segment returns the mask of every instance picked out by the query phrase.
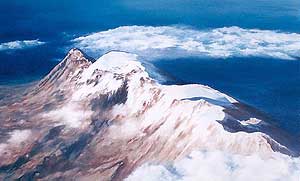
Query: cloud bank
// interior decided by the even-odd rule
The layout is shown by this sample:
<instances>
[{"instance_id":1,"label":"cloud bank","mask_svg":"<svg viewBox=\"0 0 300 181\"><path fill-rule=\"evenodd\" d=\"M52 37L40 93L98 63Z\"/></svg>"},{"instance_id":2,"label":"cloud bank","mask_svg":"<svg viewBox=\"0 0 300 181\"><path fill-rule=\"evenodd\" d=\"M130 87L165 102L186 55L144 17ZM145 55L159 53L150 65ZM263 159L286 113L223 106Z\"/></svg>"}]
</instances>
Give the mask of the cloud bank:
<instances>
[{"instance_id":1,"label":"cloud bank","mask_svg":"<svg viewBox=\"0 0 300 181\"><path fill-rule=\"evenodd\" d=\"M45 42L40 41L36 39L37 40L25 40L19 41L21 40L14 41L3 43L0 44L0 51L12 50L23 49L37 46L45 44Z\"/></svg>"},{"instance_id":2,"label":"cloud bank","mask_svg":"<svg viewBox=\"0 0 300 181\"><path fill-rule=\"evenodd\" d=\"M252 56L278 58L281 59L294 59L300 57L300 34L292 33L287 33L267 30L249 29L244 29L237 27L229 27L206 30L197 30L186 27L172 26L161 26L157 27L145 26L124 26L118 28L91 34L86 36L79 37L73 40L76 46L88 52L98 55L110 50L117 50L126 51L150 58L172 58L190 56L222 58L235 57L247 57Z\"/></svg>"},{"instance_id":3,"label":"cloud bank","mask_svg":"<svg viewBox=\"0 0 300 181\"><path fill-rule=\"evenodd\" d=\"M248 156L235 155L226 153L219 151L208 152L202 151L195 151L185 158L170 165L159 165L147 164L140 167L129 176L125 181L134 181L138 180L149 181L172 181L176 180L181 181L194 181L198 180L211 181L231 181L252 180L275 181L299 181L300 177L300 158L291 158L285 155L274 153L272 157L263 159L256 155Z\"/></svg>"}]
</instances>

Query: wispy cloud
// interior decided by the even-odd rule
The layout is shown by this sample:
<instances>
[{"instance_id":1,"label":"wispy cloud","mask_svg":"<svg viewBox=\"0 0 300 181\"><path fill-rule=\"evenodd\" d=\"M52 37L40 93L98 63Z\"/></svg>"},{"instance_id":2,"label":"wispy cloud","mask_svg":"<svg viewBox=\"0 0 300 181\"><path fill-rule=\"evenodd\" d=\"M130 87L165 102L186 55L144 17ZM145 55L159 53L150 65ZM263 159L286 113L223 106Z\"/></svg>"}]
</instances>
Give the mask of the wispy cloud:
<instances>
[{"instance_id":1,"label":"wispy cloud","mask_svg":"<svg viewBox=\"0 0 300 181\"><path fill-rule=\"evenodd\" d=\"M110 50L118 50L131 52L149 58L172 58L189 56L225 58L230 57L247 57L251 56L276 58L283 59L295 59L295 57L300 57L300 34L274 31L269 30L245 29L238 27L229 27L206 30L196 30L191 28L178 26L161 26L157 27L145 26L124 26L118 28L91 34L86 36L79 37L73 40L76 46L89 52L97 55Z\"/></svg>"},{"instance_id":2,"label":"wispy cloud","mask_svg":"<svg viewBox=\"0 0 300 181\"><path fill-rule=\"evenodd\" d=\"M0 51L12 50L23 49L37 46L45 44L45 42L40 41L37 39L35 40L21 40L23 41L18 40L9 42L1 43L0 46Z\"/></svg>"}]
</instances>

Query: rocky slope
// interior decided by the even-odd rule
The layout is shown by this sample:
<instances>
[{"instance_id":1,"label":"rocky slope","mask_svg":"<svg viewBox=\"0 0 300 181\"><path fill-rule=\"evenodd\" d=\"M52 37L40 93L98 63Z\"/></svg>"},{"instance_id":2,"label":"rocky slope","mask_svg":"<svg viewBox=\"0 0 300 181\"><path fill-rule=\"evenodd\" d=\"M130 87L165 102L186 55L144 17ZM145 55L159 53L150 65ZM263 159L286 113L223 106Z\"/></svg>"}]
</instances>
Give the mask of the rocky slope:
<instances>
[{"instance_id":1,"label":"rocky slope","mask_svg":"<svg viewBox=\"0 0 300 181\"><path fill-rule=\"evenodd\" d=\"M265 121L255 112L228 96L209 87L201 85L161 85L151 78L137 59L136 55L128 53L115 51L109 52L95 61L77 49L72 49L64 59L42 80L19 99L13 103L0 107L1 114L0 119L0 179L5 180L17 179L22 180L40 179L45 180L122 180L132 173L138 167L148 162L157 163L164 163L182 159L195 150L205 150L212 151L219 150L233 154L246 155L256 154L263 158L272 157L276 153L292 156L299 156L299 141L290 137Z\"/></svg>"}]
</instances>

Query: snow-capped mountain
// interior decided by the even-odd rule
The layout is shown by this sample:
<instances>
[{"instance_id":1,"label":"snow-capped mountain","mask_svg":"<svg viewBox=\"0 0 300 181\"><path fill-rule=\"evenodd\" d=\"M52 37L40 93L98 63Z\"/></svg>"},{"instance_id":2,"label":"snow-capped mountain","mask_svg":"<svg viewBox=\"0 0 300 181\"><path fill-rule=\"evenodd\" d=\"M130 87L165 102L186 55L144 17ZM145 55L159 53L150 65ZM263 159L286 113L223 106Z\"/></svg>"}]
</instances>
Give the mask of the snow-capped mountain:
<instances>
[{"instance_id":1,"label":"snow-capped mountain","mask_svg":"<svg viewBox=\"0 0 300 181\"><path fill-rule=\"evenodd\" d=\"M6 106L0 107L1 132L0 145L0 179L12 179L29 180L33 179L52 180L58 179L75 180L122 180L128 177L132 179L137 175L130 175L145 164L151 163L160 164L170 163L184 159L195 151L204 150L209 152L220 151L230 154L243 156L256 155L262 159L270 160L280 155L287 160L300 155L300 144L298 139L291 138L285 133L265 121L264 117L231 97L204 85L161 85L149 76L144 67L138 60L138 56L130 53L114 51L106 53L97 60L92 59L77 49L72 49L64 59L43 79L26 93L21 99Z\"/></svg>"}]
</instances>

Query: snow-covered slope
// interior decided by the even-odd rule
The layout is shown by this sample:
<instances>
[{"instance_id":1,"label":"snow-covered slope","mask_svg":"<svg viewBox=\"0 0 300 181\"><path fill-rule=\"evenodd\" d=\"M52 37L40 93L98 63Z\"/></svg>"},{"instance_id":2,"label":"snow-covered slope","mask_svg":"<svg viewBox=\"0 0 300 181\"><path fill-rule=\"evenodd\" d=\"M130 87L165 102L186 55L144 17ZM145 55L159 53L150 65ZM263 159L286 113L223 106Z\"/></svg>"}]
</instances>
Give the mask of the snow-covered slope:
<instances>
[{"instance_id":1,"label":"snow-covered slope","mask_svg":"<svg viewBox=\"0 0 300 181\"><path fill-rule=\"evenodd\" d=\"M24 96L19 102L0 108L5 114L1 115L4 131L0 130L7 138L2 141L0 148L0 178L11 179L15 178L30 179L37 178L47 180L57 179L98 180L121 180L129 176L136 168L149 163L163 164L182 160L195 151L221 152L243 156L255 155L261 159L273 159L280 155L286 158L299 155L299 142L292 140L281 132L261 119L257 119L241 104L234 99L222 93L207 86L199 85L161 85L150 77L136 55L124 52L111 51L94 61L77 49L72 49L64 60L58 65L31 91ZM13 136L19 130L23 132L26 128L26 136L22 140L22 144L15 142Z\"/></svg>"}]
</instances>

